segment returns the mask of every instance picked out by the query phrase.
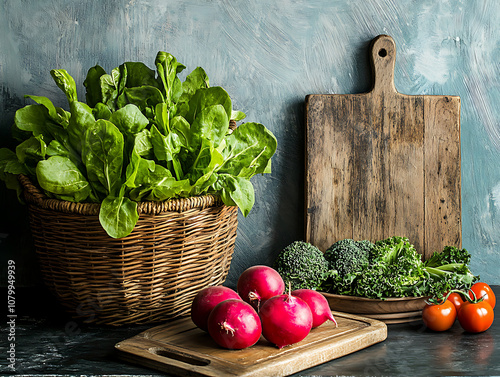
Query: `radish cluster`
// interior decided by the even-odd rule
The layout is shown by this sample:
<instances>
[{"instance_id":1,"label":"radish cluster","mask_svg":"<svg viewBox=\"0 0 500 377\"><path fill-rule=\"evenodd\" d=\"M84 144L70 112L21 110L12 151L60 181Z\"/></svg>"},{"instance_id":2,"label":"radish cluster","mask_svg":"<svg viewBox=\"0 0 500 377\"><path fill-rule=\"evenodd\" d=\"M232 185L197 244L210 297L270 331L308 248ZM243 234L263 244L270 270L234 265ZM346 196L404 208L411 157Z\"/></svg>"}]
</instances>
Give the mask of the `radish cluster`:
<instances>
[{"instance_id":1,"label":"radish cluster","mask_svg":"<svg viewBox=\"0 0 500 377\"><path fill-rule=\"evenodd\" d=\"M237 292L227 287L215 286L205 288L198 292L192 303L191 310L191 316L193 323L201 329L208 332L213 339L219 346L229 349L242 349L254 345L262 335L270 342L280 348L302 341L312 329L330 320L336 323L325 297L316 291L308 289L301 289L285 293L285 283L277 271L270 267L259 265L248 268L240 275L237 285Z\"/></svg>"}]
</instances>

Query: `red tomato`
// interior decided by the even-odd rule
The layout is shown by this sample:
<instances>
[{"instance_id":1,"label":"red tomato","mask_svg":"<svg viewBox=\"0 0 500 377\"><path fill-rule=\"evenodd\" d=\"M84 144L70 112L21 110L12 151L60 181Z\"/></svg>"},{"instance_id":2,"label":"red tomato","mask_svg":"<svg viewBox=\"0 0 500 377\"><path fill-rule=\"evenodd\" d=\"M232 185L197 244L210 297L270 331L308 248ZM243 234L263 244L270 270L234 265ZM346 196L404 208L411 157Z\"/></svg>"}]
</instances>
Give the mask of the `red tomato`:
<instances>
[{"instance_id":1,"label":"red tomato","mask_svg":"<svg viewBox=\"0 0 500 377\"><path fill-rule=\"evenodd\" d=\"M477 299L481 299L479 298L483 297L483 301L489 302L488 303L492 306L490 307L494 308L496 304L496 298L494 293L490 286L487 284L482 282L478 282L472 285L471 289L475 294ZM473 299L474 299L473 294L469 291L469 296Z\"/></svg>"},{"instance_id":2,"label":"red tomato","mask_svg":"<svg viewBox=\"0 0 500 377\"><path fill-rule=\"evenodd\" d=\"M422 319L426 327L434 331L443 331L448 330L452 326L455 321L457 314L455 307L451 301L447 300L440 304L426 304L422 312Z\"/></svg>"},{"instance_id":3,"label":"red tomato","mask_svg":"<svg viewBox=\"0 0 500 377\"><path fill-rule=\"evenodd\" d=\"M490 304L486 301L482 301L477 303L466 301L462 306L458 314L458 319L462 327L465 331L473 333L477 333L485 331L492 325L494 318L494 313L493 309Z\"/></svg>"},{"instance_id":4,"label":"red tomato","mask_svg":"<svg viewBox=\"0 0 500 377\"><path fill-rule=\"evenodd\" d=\"M451 302L452 302L456 309L457 313L458 313L459 310L464 303L464 299L463 299L461 294L454 292L453 292L448 296L448 300Z\"/></svg>"}]
</instances>

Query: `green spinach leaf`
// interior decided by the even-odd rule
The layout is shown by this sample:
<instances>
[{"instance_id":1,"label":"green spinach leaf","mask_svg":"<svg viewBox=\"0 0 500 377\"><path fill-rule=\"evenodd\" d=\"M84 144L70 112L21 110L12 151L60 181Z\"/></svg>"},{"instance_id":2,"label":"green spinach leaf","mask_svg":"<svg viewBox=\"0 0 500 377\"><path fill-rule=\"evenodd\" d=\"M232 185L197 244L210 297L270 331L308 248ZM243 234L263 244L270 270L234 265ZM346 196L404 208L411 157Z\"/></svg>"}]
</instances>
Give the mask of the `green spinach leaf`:
<instances>
[{"instance_id":1,"label":"green spinach leaf","mask_svg":"<svg viewBox=\"0 0 500 377\"><path fill-rule=\"evenodd\" d=\"M276 151L277 143L275 136L266 128L262 124L256 123L243 123L226 138L226 143L222 151L225 161L219 172L241 177L248 179L257 174L264 173L268 173L270 169L269 161Z\"/></svg>"},{"instance_id":2,"label":"green spinach leaf","mask_svg":"<svg viewBox=\"0 0 500 377\"><path fill-rule=\"evenodd\" d=\"M160 161L168 161L172 166L173 171L179 180L183 178L184 174L182 168L181 163L177 157L178 153L180 152L183 145L182 140L176 132L171 132L166 136L162 135L154 124L151 128L151 140L156 158Z\"/></svg>"},{"instance_id":3,"label":"green spinach leaf","mask_svg":"<svg viewBox=\"0 0 500 377\"><path fill-rule=\"evenodd\" d=\"M123 93L127 79L127 69L124 63L118 67L113 69L110 74L105 73L104 69L98 66L94 67L88 72L85 85L87 89L86 96L91 100L90 105L94 107L98 103L104 103L111 111L115 111L117 108L116 100Z\"/></svg>"},{"instance_id":4,"label":"green spinach leaf","mask_svg":"<svg viewBox=\"0 0 500 377\"><path fill-rule=\"evenodd\" d=\"M125 64L127 72L127 79L125 85L126 88L130 88L144 86L150 86L159 88L159 84L156 78L156 72L148 67L142 62L127 62L123 64Z\"/></svg>"},{"instance_id":5,"label":"green spinach leaf","mask_svg":"<svg viewBox=\"0 0 500 377\"><path fill-rule=\"evenodd\" d=\"M159 51L155 60L155 64L159 78L163 86L163 93L165 97L165 101L171 108L178 99L182 93L182 83L178 77L177 74L181 72L185 69L185 66L177 61L175 57L169 53Z\"/></svg>"},{"instance_id":6,"label":"green spinach leaf","mask_svg":"<svg viewBox=\"0 0 500 377\"><path fill-rule=\"evenodd\" d=\"M77 101L77 93L76 84L73 78L69 74L66 70L62 69L55 69L50 72L56 84L65 94L67 98L69 103L74 102L72 101Z\"/></svg>"},{"instance_id":7,"label":"green spinach leaf","mask_svg":"<svg viewBox=\"0 0 500 377\"><path fill-rule=\"evenodd\" d=\"M93 127L95 123L95 119L93 115L92 109L84 103L76 101L74 101L70 104L71 116L67 130L69 140L68 140L72 148L80 154L82 150L82 143L84 139L85 134L88 129Z\"/></svg>"},{"instance_id":8,"label":"green spinach leaf","mask_svg":"<svg viewBox=\"0 0 500 377\"><path fill-rule=\"evenodd\" d=\"M189 108L186 114L178 114L184 116L189 123L192 124L199 112L200 112L207 107L215 105L222 105L227 115L228 119L230 119L232 112L232 103L230 98L227 92L223 88L219 87L212 87L208 88L204 88L198 89L195 93L191 98L189 102Z\"/></svg>"},{"instance_id":9,"label":"green spinach leaf","mask_svg":"<svg viewBox=\"0 0 500 377\"><path fill-rule=\"evenodd\" d=\"M86 100L87 104L91 107L95 107L99 103L103 103L103 94L101 88L101 77L107 73L101 66L97 65L88 70L86 78L83 83L86 88Z\"/></svg>"},{"instance_id":10,"label":"green spinach leaf","mask_svg":"<svg viewBox=\"0 0 500 377\"><path fill-rule=\"evenodd\" d=\"M78 168L69 158L60 156L53 156L45 160L39 162L36 169L37 181L43 189L61 199L77 202L84 201L90 195L91 189L90 185Z\"/></svg>"},{"instance_id":11,"label":"green spinach leaf","mask_svg":"<svg viewBox=\"0 0 500 377\"><path fill-rule=\"evenodd\" d=\"M137 203L124 195L124 190L122 189L117 196L109 195L102 201L99 214L99 220L107 234L114 238L122 238L130 234L133 230L138 220L139 216L137 209Z\"/></svg>"},{"instance_id":12,"label":"green spinach leaf","mask_svg":"<svg viewBox=\"0 0 500 377\"><path fill-rule=\"evenodd\" d=\"M42 135L49 136L50 134L47 130L47 123L49 122L48 111L46 107L42 105L28 105L16 111L14 119L16 127L20 130L30 132L34 135Z\"/></svg>"},{"instance_id":13,"label":"green spinach leaf","mask_svg":"<svg viewBox=\"0 0 500 377\"><path fill-rule=\"evenodd\" d=\"M219 168L223 163L224 159L220 153L209 141L205 141L200 153L200 157L196 162L191 170L189 177L193 183L190 196L194 196L203 194L208 191L210 187L217 181L218 177L216 173Z\"/></svg>"},{"instance_id":14,"label":"green spinach leaf","mask_svg":"<svg viewBox=\"0 0 500 377\"><path fill-rule=\"evenodd\" d=\"M137 201L147 200L160 201L175 197L184 196L189 193L191 186L188 180L177 180L173 177L169 170L158 164L155 164L154 161L148 161L144 159L140 159L135 180L136 187L130 191L130 198Z\"/></svg>"},{"instance_id":15,"label":"green spinach leaf","mask_svg":"<svg viewBox=\"0 0 500 377\"><path fill-rule=\"evenodd\" d=\"M38 104L42 105L47 109L49 117L53 120L55 121L59 121L60 117L58 112L52 102L47 97L30 95L25 95L25 98L29 98L36 102Z\"/></svg>"},{"instance_id":16,"label":"green spinach leaf","mask_svg":"<svg viewBox=\"0 0 500 377\"><path fill-rule=\"evenodd\" d=\"M219 174L218 179L216 183L217 191L221 191L221 198L226 205L237 205L245 217L248 215L255 202L255 195L253 185L248 179L240 177L235 177L228 174Z\"/></svg>"},{"instance_id":17,"label":"green spinach leaf","mask_svg":"<svg viewBox=\"0 0 500 377\"><path fill-rule=\"evenodd\" d=\"M123 162L124 139L118 128L115 125L108 121L100 119L95 122L93 126L86 131L85 136L82 153L82 159L86 167L88 179L96 192L100 193L102 197L117 195L122 183L121 181Z\"/></svg>"},{"instance_id":18,"label":"green spinach leaf","mask_svg":"<svg viewBox=\"0 0 500 377\"><path fill-rule=\"evenodd\" d=\"M95 106L92 111L93 114L95 119L102 119L109 120L112 114L111 109L110 111L109 107L104 104L99 102Z\"/></svg>"},{"instance_id":19,"label":"green spinach leaf","mask_svg":"<svg viewBox=\"0 0 500 377\"><path fill-rule=\"evenodd\" d=\"M204 108L198 113L191 126L192 142L194 148L198 147L201 143L202 139L207 139L211 141L214 147L217 147L223 139L227 133L229 128L229 119L223 105L212 105Z\"/></svg>"},{"instance_id":20,"label":"green spinach leaf","mask_svg":"<svg viewBox=\"0 0 500 377\"><path fill-rule=\"evenodd\" d=\"M136 134L140 132L149 124L149 120L143 114L138 107L132 104L128 104L110 115L109 121L113 123L123 134L132 135Z\"/></svg>"},{"instance_id":21,"label":"green spinach leaf","mask_svg":"<svg viewBox=\"0 0 500 377\"><path fill-rule=\"evenodd\" d=\"M38 136L33 136L19 144L16 148L16 154L18 159L20 163L25 164L31 159L35 161L35 165L39 161L45 158L46 152L47 147L42 135L36 135Z\"/></svg>"},{"instance_id":22,"label":"green spinach leaf","mask_svg":"<svg viewBox=\"0 0 500 377\"><path fill-rule=\"evenodd\" d=\"M182 84L182 92L177 103L177 115L184 115L188 112L189 108L189 102L195 93L199 89L209 88L209 79L205 71L200 67L198 67L190 73Z\"/></svg>"},{"instance_id":23,"label":"green spinach leaf","mask_svg":"<svg viewBox=\"0 0 500 377\"><path fill-rule=\"evenodd\" d=\"M152 118L154 115L154 110L157 104L164 102L164 98L161 92L158 88L151 86L139 86L141 87L125 88L122 94L117 98L116 102L117 108L121 108L129 104L133 104L137 106L148 118Z\"/></svg>"},{"instance_id":24,"label":"green spinach leaf","mask_svg":"<svg viewBox=\"0 0 500 377\"><path fill-rule=\"evenodd\" d=\"M243 120L245 117L246 119L246 114L241 111L234 111L233 109L231 116L231 120L233 120L237 122Z\"/></svg>"},{"instance_id":25,"label":"green spinach leaf","mask_svg":"<svg viewBox=\"0 0 500 377\"><path fill-rule=\"evenodd\" d=\"M14 152L7 148L0 148L0 174L5 173L16 174L14 175L21 174L27 174L26 170L23 164L19 161L18 156Z\"/></svg>"}]
</instances>

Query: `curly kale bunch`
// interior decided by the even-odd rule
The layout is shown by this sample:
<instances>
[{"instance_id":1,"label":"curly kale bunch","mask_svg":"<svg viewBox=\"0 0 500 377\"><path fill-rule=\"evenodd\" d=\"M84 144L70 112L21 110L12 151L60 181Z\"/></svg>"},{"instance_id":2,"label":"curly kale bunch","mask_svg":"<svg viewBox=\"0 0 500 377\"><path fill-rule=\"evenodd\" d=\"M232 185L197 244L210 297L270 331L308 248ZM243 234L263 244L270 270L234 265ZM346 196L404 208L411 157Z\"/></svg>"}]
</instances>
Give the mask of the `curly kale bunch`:
<instances>
[{"instance_id":1,"label":"curly kale bunch","mask_svg":"<svg viewBox=\"0 0 500 377\"><path fill-rule=\"evenodd\" d=\"M291 284L291 289L318 289L326 278L328 274L328 263L324 257L323 253L315 246L309 243L302 241L295 241L281 251L274 263L274 267L282 277L286 285Z\"/></svg>"},{"instance_id":2,"label":"curly kale bunch","mask_svg":"<svg viewBox=\"0 0 500 377\"><path fill-rule=\"evenodd\" d=\"M454 246L445 246L442 252L434 252L432 256L428 259L425 262L426 267L434 267L448 264L459 263L467 265L471 262L471 254L465 249L460 249Z\"/></svg>"},{"instance_id":3,"label":"curly kale bunch","mask_svg":"<svg viewBox=\"0 0 500 377\"><path fill-rule=\"evenodd\" d=\"M441 297L443 293L452 289L467 289L479 278L471 273L468 266L471 256L467 250L447 245L442 252L433 254L427 261L423 262L422 257L406 237L395 236L372 243L368 241L354 241L350 239L338 241L325 252L325 257L329 262L330 271L328 280L323 284L322 289L332 293L373 298L421 296L430 296Z\"/></svg>"},{"instance_id":4,"label":"curly kale bunch","mask_svg":"<svg viewBox=\"0 0 500 377\"><path fill-rule=\"evenodd\" d=\"M428 275L427 284L429 288L429 295L439 296L444 292L454 289L459 289L466 290L470 288L472 284L479 280L479 276L472 273L468 266L471 259L471 254L465 249L461 249L454 246L445 246L441 253L436 252L428 259L424 263L424 269Z\"/></svg>"},{"instance_id":5,"label":"curly kale bunch","mask_svg":"<svg viewBox=\"0 0 500 377\"><path fill-rule=\"evenodd\" d=\"M410 242L408 238L395 236L382 240L376 242L370 266L364 273L360 275L353 288L355 295L375 298L392 297L421 296L424 287L424 280L426 276L424 270L421 256Z\"/></svg>"}]
</instances>

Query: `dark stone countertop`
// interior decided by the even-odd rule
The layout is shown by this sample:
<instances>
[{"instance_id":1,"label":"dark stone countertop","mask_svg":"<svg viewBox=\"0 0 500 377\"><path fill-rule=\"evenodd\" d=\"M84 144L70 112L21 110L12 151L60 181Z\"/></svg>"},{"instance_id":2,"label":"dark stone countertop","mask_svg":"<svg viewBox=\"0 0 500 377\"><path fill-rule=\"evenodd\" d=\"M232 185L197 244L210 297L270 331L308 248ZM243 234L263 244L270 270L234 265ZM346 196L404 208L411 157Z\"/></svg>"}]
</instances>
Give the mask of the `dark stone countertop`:
<instances>
[{"instance_id":1,"label":"dark stone countertop","mask_svg":"<svg viewBox=\"0 0 500 377\"><path fill-rule=\"evenodd\" d=\"M421 321L409 324L388 325L388 337L385 341L346 356L300 372L294 376L329 376L333 375L374 376L382 375L389 376L410 375L414 376L467 375L500 375L500 320L496 319L488 331L478 334L469 334L464 332L457 321L450 330L440 333L433 332L425 328ZM19 306L16 321L16 371L10 374L38 376L56 375L73 376L88 375L141 376L157 376L164 375L156 371L122 362L115 356L114 345L153 326L129 326L116 328L78 324L62 313L56 302L45 299L43 305L37 302L35 297L22 303L18 295ZM9 374L12 370L4 368L7 352L6 341L9 329L2 323L0 348L2 356L2 374ZM500 286L494 286L494 292L500 298ZM498 316L499 310L497 305L494 313Z\"/></svg>"}]
</instances>

